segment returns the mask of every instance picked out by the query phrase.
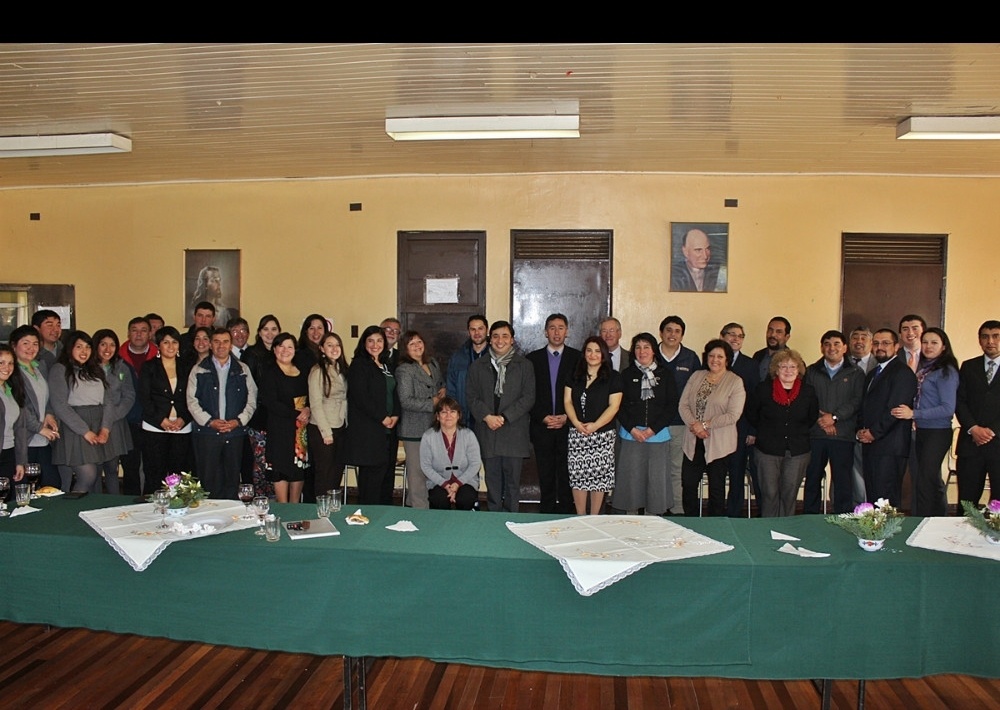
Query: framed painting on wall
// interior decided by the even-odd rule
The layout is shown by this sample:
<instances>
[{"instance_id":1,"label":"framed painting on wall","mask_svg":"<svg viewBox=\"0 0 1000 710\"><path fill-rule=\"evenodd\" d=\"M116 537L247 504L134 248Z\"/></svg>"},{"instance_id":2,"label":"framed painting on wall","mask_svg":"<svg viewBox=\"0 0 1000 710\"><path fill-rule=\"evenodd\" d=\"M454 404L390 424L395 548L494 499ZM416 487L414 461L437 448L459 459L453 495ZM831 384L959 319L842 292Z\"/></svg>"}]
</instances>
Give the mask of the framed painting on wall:
<instances>
[{"instance_id":1,"label":"framed painting on wall","mask_svg":"<svg viewBox=\"0 0 1000 710\"><path fill-rule=\"evenodd\" d=\"M214 325L218 327L226 327L227 321L240 315L241 292L241 250L204 250L186 249L185 253L184 310L185 325L192 325L196 305L201 302L209 302L214 306L216 314Z\"/></svg>"},{"instance_id":2,"label":"framed painting on wall","mask_svg":"<svg viewBox=\"0 0 1000 710\"><path fill-rule=\"evenodd\" d=\"M729 227L728 223L701 223L671 222L671 252L670 291L685 292L728 292L728 249Z\"/></svg>"}]
</instances>

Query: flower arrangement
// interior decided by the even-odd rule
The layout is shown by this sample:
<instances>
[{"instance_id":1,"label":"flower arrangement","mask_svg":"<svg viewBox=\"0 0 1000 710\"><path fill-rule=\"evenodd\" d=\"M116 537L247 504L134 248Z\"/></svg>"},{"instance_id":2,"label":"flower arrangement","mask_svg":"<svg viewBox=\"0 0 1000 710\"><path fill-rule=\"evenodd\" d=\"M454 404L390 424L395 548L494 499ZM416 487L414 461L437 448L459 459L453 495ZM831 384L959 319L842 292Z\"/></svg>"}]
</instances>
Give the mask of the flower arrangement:
<instances>
[{"instance_id":1,"label":"flower arrangement","mask_svg":"<svg viewBox=\"0 0 1000 710\"><path fill-rule=\"evenodd\" d=\"M965 514L966 520L985 537L995 542L1000 542L1000 500L993 499L980 510L973 503L965 500L961 501Z\"/></svg>"},{"instance_id":2,"label":"flower arrangement","mask_svg":"<svg viewBox=\"0 0 1000 710\"><path fill-rule=\"evenodd\" d=\"M203 489L201 482L190 473L169 474L163 481L163 485L170 493L170 509L176 509L188 507L193 508L198 507L200 501L208 497L209 493Z\"/></svg>"},{"instance_id":3,"label":"flower arrangement","mask_svg":"<svg viewBox=\"0 0 1000 710\"><path fill-rule=\"evenodd\" d=\"M857 506L852 513L846 513L834 516L828 516L825 520L851 533L861 540L887 540L900 531L902 524L902 515L893 507L889 503L887 499L879 498L874 505L866 502Z\"/></svg>"}]
</instances>

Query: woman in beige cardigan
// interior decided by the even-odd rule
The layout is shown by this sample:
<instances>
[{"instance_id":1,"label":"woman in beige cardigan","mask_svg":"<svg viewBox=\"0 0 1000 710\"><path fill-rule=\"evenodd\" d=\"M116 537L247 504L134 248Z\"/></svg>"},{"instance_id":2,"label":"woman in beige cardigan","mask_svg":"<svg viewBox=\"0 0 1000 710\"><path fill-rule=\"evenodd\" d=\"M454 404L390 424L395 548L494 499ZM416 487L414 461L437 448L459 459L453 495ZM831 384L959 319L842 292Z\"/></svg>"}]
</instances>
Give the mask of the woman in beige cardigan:
<instances>
[{"instance_id":1,"label":"woman in beige cardigan","mask_svg":"<svg viewBox=\"0 0 1000 710\"><path fill-rule=\"evenodd\" d=\"M686 516L698 516L699 487L703 474L707 472L709 483L708 516L724 515L726 506L725 483L729 467L729 457L737 448L737 422L744 408L746 395L742 379L730 370L733 354L731 347L724 341L718 339L707 342L703 355L703 365L706 369L694 372L685 387L679 403L679 413L687 427L683 443L684 459L682 465L682 502Z\"/></svg>"}]
</instances>

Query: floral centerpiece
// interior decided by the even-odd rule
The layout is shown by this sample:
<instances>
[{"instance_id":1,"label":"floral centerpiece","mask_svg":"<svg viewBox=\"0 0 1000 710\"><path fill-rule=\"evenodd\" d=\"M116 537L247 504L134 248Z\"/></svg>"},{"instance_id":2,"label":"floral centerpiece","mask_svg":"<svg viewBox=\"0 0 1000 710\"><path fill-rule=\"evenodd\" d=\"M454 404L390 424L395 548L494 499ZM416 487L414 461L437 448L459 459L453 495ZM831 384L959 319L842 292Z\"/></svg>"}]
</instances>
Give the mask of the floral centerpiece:
<instances>
[{"instance_id":1,"label":"floral centerpiece","mask_svg":"<svg viewBox=\"0 0 1000 710\"><path fill-rule=\"evenodd\" d=\"M852 513L846 513L834 516L828 516L826 520L857 536L861 548L868 550L876 550L881 548L885 540L890 538L900 531L902 524L902 514L889 504L887 499L879 498L874 505L866 502L857 506Z\"/></svg>"},{"instance_id":2,"label":"floral centerpiece","mask_svg":"<svg viewBox=\"0 0 1000 710\"><path fill-rule=\"evenodd\" d=\"M979 509L969 501L961 501L965 514L966 520L984 536L990 543L1000 544L1000 500L993 499L983 509Z\"/></svg>"},{"instance_id":3,"label":"floral centerpiece","mask_svg":"<svg viewBox=\"0 0 1000 710\"><path fill-rule=\"evenodd\" d=\"M168 491L170 495L169 509L194 508L198 507L200 501L208 497L209 493L203 489L201 482L190 473L170 474L163 481L163 485Z\"/></svg>"}]
</instances>

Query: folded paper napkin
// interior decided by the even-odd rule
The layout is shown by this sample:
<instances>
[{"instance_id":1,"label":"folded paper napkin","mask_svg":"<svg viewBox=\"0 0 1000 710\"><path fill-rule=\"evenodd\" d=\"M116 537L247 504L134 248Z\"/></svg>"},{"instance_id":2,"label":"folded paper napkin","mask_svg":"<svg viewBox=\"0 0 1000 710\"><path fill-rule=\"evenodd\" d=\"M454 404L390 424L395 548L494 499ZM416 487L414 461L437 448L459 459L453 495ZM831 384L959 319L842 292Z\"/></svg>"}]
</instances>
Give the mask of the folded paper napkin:
<instances>
[{"instance_id":1,"label":"folded paper napkin","mask_svg":"<svg viewBox=\"0 0 1000 710\"><path fill-rule=\"evenodd\" d=\"M40 512L40 509L29 506L19 507L10 512L10 517L15 517L32 513Z\"/></svg>"},{"instance_id":2,"label":"folded paper napkin","mask_svg":"<svg viewBox=\"0 0 1000 710\"><path fill-rule=\"evenodd\" d=\"M770 531L771 539L774 540L800 541L800 538L795 537L772 530Z\"/></svg>"},{"instance_id":3,"label":"folded paper napkin","mask_svg":"<svg viewBox=\"0 0 1000 710\"><path fill-rule=\"evenodd\" d=\"M392 525L386 526L386 529L401 532L414 532L419 530L410 520L402 520Z\"/></svg>"},{"instance_id":4,"label":"folded paper napkin","mask_svg":"<svg viewBox=\"0 0 1000 710\"><path fill-rule=\"evenodd\" d=\"M786 553L808 558L820 558L829 557L830 553L817 552L809 550L803 547L798 547L794 546L790 543L785 543L782 547L778 548L778 552Z\"/></svg>"}]
</instances>

